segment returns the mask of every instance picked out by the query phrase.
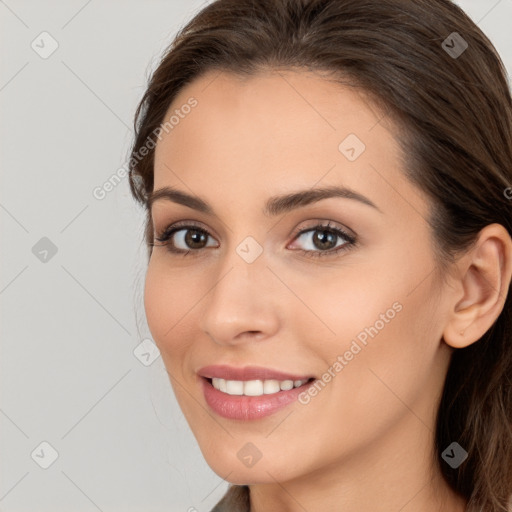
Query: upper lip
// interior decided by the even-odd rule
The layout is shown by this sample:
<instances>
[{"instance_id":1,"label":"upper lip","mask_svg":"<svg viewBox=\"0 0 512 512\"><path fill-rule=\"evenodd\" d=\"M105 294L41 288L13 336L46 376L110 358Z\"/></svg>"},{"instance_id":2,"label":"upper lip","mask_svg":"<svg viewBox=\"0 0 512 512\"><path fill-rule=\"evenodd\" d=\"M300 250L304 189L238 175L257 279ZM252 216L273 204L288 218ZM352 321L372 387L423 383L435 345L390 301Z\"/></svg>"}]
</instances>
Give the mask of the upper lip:
<instances>
[{"instance_id":1,"label":"upper lip","mask_svg":"<svg viewBox=\"0 0 512 512\"><path fill-rule=\"evenodd\" d=\"M257 380L276 380L280 381L289 380L306 380L313 377L309 375L301 375L288 373L268 368L255 366L246 366L242 368L233 367L228 365L209 365L198 370L198 375L207 378L221 378L227 380L236 380L240 381Z\"/></svg>"}]
</instances>

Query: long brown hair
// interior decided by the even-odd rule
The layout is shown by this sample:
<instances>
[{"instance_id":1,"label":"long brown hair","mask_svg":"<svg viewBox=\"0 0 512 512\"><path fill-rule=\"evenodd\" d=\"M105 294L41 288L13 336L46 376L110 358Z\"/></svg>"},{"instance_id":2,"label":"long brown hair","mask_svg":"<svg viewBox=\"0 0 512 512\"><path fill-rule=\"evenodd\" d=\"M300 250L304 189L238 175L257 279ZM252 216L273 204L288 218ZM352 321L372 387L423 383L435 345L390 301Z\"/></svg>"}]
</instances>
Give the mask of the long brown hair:
<instances>
[{"instance_id":1,"label":"long brown hair","mask_svg":"<svg viewBox=\"0 0 512 512\"><path fill-rule=\"evenodd\" d=\"M429 220L438 268L445 271L458 253L469 248L482 228L491 223L500 223L512 234L511 200L512 172L512 102L504 64L490 41L464 11L449 0L215 0L204 8L178 32L151 78L134 116L135 138L131 151L129 182L133 197L147 209L146 240L150 254L154 234L146 198L153 189L154 144L149 146L179 90L207 71L216 70L249 76L261 70L287 68L325 71L335 80L363 89L398 128L397 140L401 145L406 176L430 197L432 208ZM451 487L468 500L468 512L509 512L512 489L512 298L509 292L503 310L493 325L476 343L453 352L437 416L435 451L440 470ZM441 453L455 440L469 453L467 459L455 470L441 458ZM150 150L140 158L144 146Z\"/></svg>"}]
</instances>

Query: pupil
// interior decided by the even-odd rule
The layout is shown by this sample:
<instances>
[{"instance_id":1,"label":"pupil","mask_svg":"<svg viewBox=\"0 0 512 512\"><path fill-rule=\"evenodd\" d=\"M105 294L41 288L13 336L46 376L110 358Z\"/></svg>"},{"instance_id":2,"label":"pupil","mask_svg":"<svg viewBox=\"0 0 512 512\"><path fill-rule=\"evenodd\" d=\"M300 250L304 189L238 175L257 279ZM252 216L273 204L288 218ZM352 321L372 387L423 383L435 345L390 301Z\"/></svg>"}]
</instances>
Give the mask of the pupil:
<instances>
[{"instance_id":1,"label":"pupil","mask_svg":"<svg viewBox=\"0 0 512 512\"><path fill-rule=\"evenodd\" d=\"M185 240L188 246L189 246L195 247L195 243L201 245L201 242L204 242L206 237L204 233L197 231L189 230L185 236Z\"/></svg>"},{"instance_id":2,"label":"pupil","mask_svg":"<svg viewBox=\"0 0 512 512\"><path fill-rule=\"evenodd\" d=\"M316 231L317 235L314 238L314 243L318 248L325 249L333 248L328 246L333 242L335 243L336 235L333 233L325 230L323 231Z\"/></svg>"}]
</instances>

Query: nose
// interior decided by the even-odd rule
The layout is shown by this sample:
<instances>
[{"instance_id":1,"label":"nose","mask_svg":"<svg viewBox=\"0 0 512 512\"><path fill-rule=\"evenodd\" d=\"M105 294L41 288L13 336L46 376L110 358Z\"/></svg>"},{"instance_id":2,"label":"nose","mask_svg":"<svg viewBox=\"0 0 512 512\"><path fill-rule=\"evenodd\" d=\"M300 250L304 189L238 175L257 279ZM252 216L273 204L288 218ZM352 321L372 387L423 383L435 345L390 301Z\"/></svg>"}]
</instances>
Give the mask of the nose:
<instances>
[{"instance_id":1,"label":"nose","mask_svg":"<svg viewBox=\"0 0 512 512\"><path fill-rule=\"evenodd\" d=\"M267 267L263 255L250 264L245 261L233 250L231 255L220 264L214 278L211 290L201 302L202 306L199 325L201 330L207 334L216 344L229 345L235 345L252 341L259 341L273 336L279 328L279 320L280 308L277 303L279 295L278 288L279 282L274 275Z\"/></svg>"}]
</instances>

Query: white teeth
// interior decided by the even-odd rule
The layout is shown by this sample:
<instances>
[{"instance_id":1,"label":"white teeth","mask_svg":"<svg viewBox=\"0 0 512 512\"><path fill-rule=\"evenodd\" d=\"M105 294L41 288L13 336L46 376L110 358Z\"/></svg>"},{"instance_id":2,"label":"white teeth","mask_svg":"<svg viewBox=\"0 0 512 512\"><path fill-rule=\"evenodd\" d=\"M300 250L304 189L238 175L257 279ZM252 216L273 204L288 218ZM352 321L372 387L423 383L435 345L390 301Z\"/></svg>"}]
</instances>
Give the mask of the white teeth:
<instances>
[{"instance_id":1,"label":"white teeth","mask_svg":"<svg viewBox=\"0 0 512 512\"><path fill-rule=\"evenodd\" d=\"M267 380L263 381L263 390L264 394L271 394L276 393L280 391L280 387L279 382L278 380Z\"/></svg>"},{"instance_id":2,"label":"white teeth","mask_svg":"<svg viewBox=\"0 0 512 512\"><path fill-rule=\"evenodd\" d=\"M271 379L269 380L259 380L241 381L229 380L218 378L212 378L212 384L214 388L222 392L232 395L259 396L266 394L271 394L292 389L292 388L301 386L308 381L306 380L288 380L280 381Z\"/></svg>"},{"instance_id":3,"label":"white teeth","mask_svg":"<svg viewBox=\"0 0 512 512\"><path fill-rule=\"evenodd\" d=\"M280 389L283 391L292 389L294 386L294 382L291 380L287 380L280 382Z\"/></svg>"},{"instance_id":4,"label":"white teeth","mask_svg":"<svg viewBox=\"0 0 512 512\"><path fill-rule=\"evenodd\" d=\"M226 393L232 395L243 395L244 393L244 385L243 381L238 381L226 380Z\"/></svg>"},{"instance_id":5,"label":"white teeth","mask_svg":"<svg viewBox=\"0 0 512 512\"><path fill-rule=\"evenodd\" d=\"M225 379L217 378L213 378L212 381L213 386L221 391L226 392L226 381Z\"/></svg>"},{"instance_id":6,"label":"white teeth","mask_svg":"<svg viewBox=\"0 0 512 512\"><path fill-rule=\"evenodd\" d=\"M249 396L261 396L263 393L263 381L259 380L253 380L251 381L246 381L244 384L244 395Z\"/></svg>"}]
</instances>

